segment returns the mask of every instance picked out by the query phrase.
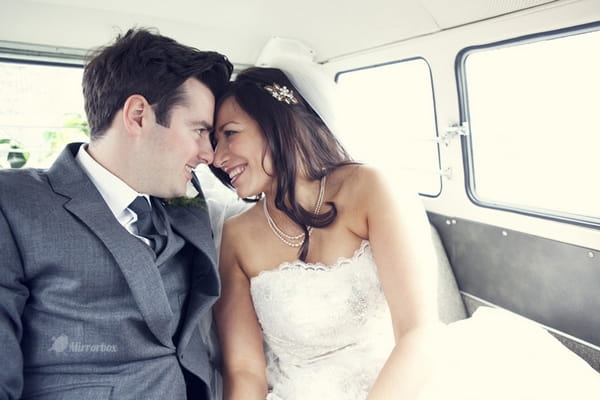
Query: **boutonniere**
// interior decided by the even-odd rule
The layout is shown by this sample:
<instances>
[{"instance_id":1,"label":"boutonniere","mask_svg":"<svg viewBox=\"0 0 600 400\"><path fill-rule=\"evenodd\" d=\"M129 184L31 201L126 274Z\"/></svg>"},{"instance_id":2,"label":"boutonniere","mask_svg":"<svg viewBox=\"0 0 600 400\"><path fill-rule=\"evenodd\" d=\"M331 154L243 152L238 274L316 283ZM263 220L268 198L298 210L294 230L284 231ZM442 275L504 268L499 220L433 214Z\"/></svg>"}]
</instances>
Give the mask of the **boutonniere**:
<instances>
[{"instance_id":1,"label":"boutonniere","mask_svg":"<svg viewBox=\"0 0 600 400\"><path fill-rule=\"evenodd\" d=\"M180 197L169 199L164 201L166 205L171 206L189 207L204 208L206 209L206 203L204 199L200 197L188 197L182 196L184 197Z\"/></svg>"},{"instance_id":2,"label":"boutonniere","mask_svg":"<svg viewBox=\"0 0 600 400\"><path fill-rule=\"evenodd\" d=\"M191 185L188 185L187 191L185 196L168 199L164 199L164 204L171 206L187 207L191 207L207 209L207 205L205 199L198 194L202 192L199 181L194 171L192 171Z\"/></svg>"}]
</instances>

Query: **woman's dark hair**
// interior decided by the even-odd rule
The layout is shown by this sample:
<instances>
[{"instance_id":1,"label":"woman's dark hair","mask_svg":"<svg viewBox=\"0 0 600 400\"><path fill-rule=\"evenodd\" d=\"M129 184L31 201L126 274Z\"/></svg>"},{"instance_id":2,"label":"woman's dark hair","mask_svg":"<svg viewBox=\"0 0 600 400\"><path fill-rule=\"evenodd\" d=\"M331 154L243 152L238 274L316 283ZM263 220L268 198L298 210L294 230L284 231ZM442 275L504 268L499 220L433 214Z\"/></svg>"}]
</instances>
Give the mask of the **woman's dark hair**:
<instances>
[{"instance_id":1,"label":"woman's dark hair","mask_svg":"<svg viewBox=\"0 0 600 400\"><path fill-rule=\"evenodd\" d=\"M217 98L229 80L233 67L226 57L216 52L198 50L181 44L172 39L146 29L131 29L123 35L119 35L112 45L99 49L87 64L84 70L82 85L86 111L92 139L102 136L111 123L115 115L123 106L127 98L134 94L143 95L155 111L158 124L169 127L170 123L170 111L174 105L183 104L187 99L182 85L189 78L194 77L206 85Z\"/></svg>"},{"instance_id":2,"label":"woman's dark hair","mask_svg":"<svg viewBox=\"0 0 600 400\"><path fill-rule=\"evenodd\" d=\"M309 179L318 180L340 166L354 163L342 145L281 70L274 68L251 67L239 73L235 81L231 82L217 103L217 110L226 99L233 98L244 111L257 122L263 133L273 160L273 167L276 172L277 190L275 198L275 205L304 230L305 238L299 256L301 260L305 260L309 245L308 226L320 228L330 225L338 215L334 202L327 202L329 209L318 215L314 215L312 210L306 210L296 200L295 184L297 173L301 170ZM275 84L286 87L292 91L299 103L291 104L277 100L265 87ZM227 186L232 187L229 177L224 171L211 165L212 172ZM252 199L244 199L248 201L258 201L259 197Z\"/></svg>"}]
</instances>

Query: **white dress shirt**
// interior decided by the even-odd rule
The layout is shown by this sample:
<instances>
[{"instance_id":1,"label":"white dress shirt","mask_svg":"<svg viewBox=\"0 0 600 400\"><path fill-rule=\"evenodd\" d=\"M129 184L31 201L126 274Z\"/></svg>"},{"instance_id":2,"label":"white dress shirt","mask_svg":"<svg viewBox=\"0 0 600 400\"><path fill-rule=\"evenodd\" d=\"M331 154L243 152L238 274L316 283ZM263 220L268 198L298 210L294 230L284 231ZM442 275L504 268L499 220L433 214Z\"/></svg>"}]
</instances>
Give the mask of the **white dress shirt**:
<instances>
[{"instance_id":1,"label":"white dress shirt","mask_svg":"<svg viewBox=\"0 0 600 400\"><path fill-rule=\"evenodd\" d=\"M93 159L87 151L87 144L83 144L79 149L76 158L77 161L96 187L113 214L120 224L131 233L149 244L147 239L137 235L137 229L134 224L137 220L137 214L128 208L129 204L138 196L143 196L149 201L148 195L138 193L124 182Z\"/></svg>"}]
</instances>

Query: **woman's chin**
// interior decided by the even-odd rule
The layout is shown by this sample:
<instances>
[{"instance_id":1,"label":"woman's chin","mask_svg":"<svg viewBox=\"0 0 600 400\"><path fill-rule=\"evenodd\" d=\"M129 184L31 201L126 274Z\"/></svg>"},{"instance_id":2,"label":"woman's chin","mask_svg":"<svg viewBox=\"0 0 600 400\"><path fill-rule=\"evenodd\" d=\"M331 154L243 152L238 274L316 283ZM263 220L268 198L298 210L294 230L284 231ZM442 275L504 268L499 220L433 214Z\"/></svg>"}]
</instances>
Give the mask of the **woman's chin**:
<instances>
[{"instance_id":1,"label":"woman's chin","mask_svg":"<svg viewBox=\"0 0 600 400\"><path fill-rule=\"evenodd\" d=\"M240 198L240 199L253 197L253 195L251 194L249 194L243 191L236 191L238 198Z\"/></svg>"},{"instance_id":2,"label":"woman's chin","mask_svg":"<svg viewBox=\"0 0 600 400\"><path fill-rule=\"evenodd\" d=\"M239 198L250 198L254 197L259 194L253 191L245 190L241 187L236 187L236 193Z\"/></svg>"}]
</instances>

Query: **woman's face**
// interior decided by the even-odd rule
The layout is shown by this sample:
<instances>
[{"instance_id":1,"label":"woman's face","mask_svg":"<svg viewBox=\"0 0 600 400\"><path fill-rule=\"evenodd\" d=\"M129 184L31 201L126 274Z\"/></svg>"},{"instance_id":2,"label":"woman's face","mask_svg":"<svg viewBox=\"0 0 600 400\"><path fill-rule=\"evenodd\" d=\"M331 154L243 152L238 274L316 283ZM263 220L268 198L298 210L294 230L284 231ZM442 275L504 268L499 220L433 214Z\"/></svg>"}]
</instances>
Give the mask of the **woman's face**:
<instances>
[{"instance_id":1,"label":"woman's face","mask_svg":"<svg viewBox=\"0 0 600 400\"><path fill-rule=\"evenodd\" d=\"M257 122L248 115L238 104L233 97L229 97L221 105L216 114L215 135L216 144L213 165L228 174L239 197L243 198L253 196L270 190L274 178L269 176L272 172L272 158L268 150L264 135Z\"/></svg>"}]
</instances>

